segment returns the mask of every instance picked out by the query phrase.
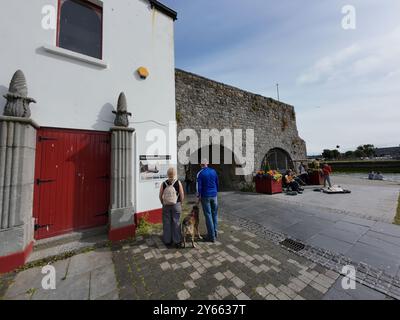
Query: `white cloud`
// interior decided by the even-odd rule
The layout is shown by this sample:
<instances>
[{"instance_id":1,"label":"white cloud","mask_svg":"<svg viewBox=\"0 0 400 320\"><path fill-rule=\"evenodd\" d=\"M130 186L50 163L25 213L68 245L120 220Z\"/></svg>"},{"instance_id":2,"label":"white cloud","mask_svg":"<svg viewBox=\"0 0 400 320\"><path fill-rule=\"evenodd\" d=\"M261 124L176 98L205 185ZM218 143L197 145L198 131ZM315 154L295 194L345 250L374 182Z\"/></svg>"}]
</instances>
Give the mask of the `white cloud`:
<instances>
[{"instance_id":1,"label":"white cloud","mask_svg":"<svg viewBox=\"0 0 400 320\"><path fill-rule=\"evenodd\" d=\"M373 38L366 41L358 42L335 53L321 58L310 68L302 73L297 79L297 83L301 85L309 85L318 84L340 80L348 82L358 78L370 76L374 74L381 78L385 77L393 72L393 67L400 66L400 26L388 34L382 37Z\"/></svg>"},{"instance_id":2,"label":"white cloud","mask_svg":"<svg viewBox=\"0 0 400 320\"><path fill-rule=\"evenodd\" d=\"M323 79L331 78L337 73L339 68L347 63L357 55L360 51L360 47L357 45L352 45L352 46L345 48L341 50L335 54L328 56L324 57L319 60L308 70L301 75L298 79L298 83L303 84L311 84L319 82L325 80Z\"/></svg>"}]
</instances>

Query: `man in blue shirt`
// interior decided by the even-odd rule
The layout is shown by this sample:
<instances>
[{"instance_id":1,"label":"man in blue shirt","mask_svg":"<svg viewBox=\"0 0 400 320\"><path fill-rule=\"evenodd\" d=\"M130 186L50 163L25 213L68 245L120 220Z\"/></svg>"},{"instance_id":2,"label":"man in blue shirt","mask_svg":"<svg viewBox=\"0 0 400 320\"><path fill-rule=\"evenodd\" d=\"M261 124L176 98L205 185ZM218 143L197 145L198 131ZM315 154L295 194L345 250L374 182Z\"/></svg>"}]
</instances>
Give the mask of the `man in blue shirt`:
<instances>
[{"instance_id":1,"label":"man in blue shirt","mask_svg":"<svg viewBox=\"0 0 400 320\"><path fill-rule=\"evenodd\" d=\"M211 242L215 242L215 240L218 236L218 202L217 198L219 189L219 185L218 176L215 170L208 167L208 160L204 159L201 164L202 169L197 176L197 195L202 204L203 210L205 217L208 234L207 240Z\"/></svg>"}]
</instances>

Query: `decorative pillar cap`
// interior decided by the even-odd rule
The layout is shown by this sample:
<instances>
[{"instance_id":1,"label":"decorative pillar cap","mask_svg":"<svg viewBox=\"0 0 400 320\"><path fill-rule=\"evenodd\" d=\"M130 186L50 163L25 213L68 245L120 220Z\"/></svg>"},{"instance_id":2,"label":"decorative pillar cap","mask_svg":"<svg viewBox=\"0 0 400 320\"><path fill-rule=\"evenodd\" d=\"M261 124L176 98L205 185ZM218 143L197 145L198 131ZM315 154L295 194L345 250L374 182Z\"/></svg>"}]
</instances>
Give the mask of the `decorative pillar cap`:
<instances>
[{"instance_id":1,"label":"decorative pillar cap","mask_svg":"<svg viewBox=\"0 0 400 320\"><path fill-rule=\"evenodd\" d=\"M132 114L127 111L128 107L127 106L127 100L125 95L124 92L121 92L118 99L117 109L116 111L112 111L116 116L114 123L116 127L125 127L125 128L129 126L129 121L128 117L132 117Z\"/></svg>"},{"instance_id":2,"label":"decorative pillar cap","mask_svg":"<svg viewBox=\"0 0 400 320\"><path fill-rule=\"evenodd\" d=\"M7 100L7 97L20 98L26 99L30 101L31 102L36 103L36 102L33 98L29 98L28 95L28 90L26 78L22 70L17 70L14 74L10 82L9 88L9 92L4 96Z\"/></svg>"},{"instance_id":3,"label":"decorative pillar cap","mask_svg":"<svg viewBox=\"0 0 400 320\"><path fill-rule=\"evenodd\" d=\"M30 118L31 112L29 106L30 103L37 103L33 98L28 97L28 91L27 82L24 74L21 70L17 70L14 74L11 80L9 87L9 92L3 97L8 101L4 109L4 116L17 117L26 118Z\"/></svg>"}]
</instances>

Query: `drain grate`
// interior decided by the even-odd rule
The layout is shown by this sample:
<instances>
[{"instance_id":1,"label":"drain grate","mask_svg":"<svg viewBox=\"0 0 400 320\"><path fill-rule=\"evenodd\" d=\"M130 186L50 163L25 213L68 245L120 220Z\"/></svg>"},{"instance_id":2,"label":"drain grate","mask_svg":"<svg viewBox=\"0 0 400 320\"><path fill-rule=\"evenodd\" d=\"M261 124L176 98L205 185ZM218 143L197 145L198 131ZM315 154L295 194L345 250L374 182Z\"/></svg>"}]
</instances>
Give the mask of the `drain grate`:
<instances>
[{"instance_id":1,"label":"drain grate","mask_svg":"<svg viewBox=\"0 0 400 320\"><path fill-rule=\"evenodd\" d=\"M287 238L284 241L280 242L280 244L296 252L298 252L304 249L305 249L305 244L301 243L291 239Z\"/></svg>"}]
</instances>

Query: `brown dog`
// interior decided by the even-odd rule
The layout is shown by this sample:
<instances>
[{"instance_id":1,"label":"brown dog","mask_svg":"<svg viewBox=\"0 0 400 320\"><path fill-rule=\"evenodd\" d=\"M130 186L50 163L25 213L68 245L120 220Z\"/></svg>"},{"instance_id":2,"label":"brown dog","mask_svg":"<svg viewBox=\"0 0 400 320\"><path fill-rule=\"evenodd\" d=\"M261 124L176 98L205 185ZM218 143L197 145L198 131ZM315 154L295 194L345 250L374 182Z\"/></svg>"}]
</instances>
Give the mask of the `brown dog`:
<instances>
[{"instance_id":1,"label":"brown dog","mask_svg":"<svg viewBox=\"0 0 400 320\"><path fill-rule=\"evenodd\" d=\"M181 227L183 242L183 247L186 248L186 239L188 235L190 235L193 248L195 248L196 247L195 242L195 236L197 235L199 239L203 239L202 238L199 231L199 208L198 206L194 206L191 213L183 220Z\"/></svg>"}]
</instances>

